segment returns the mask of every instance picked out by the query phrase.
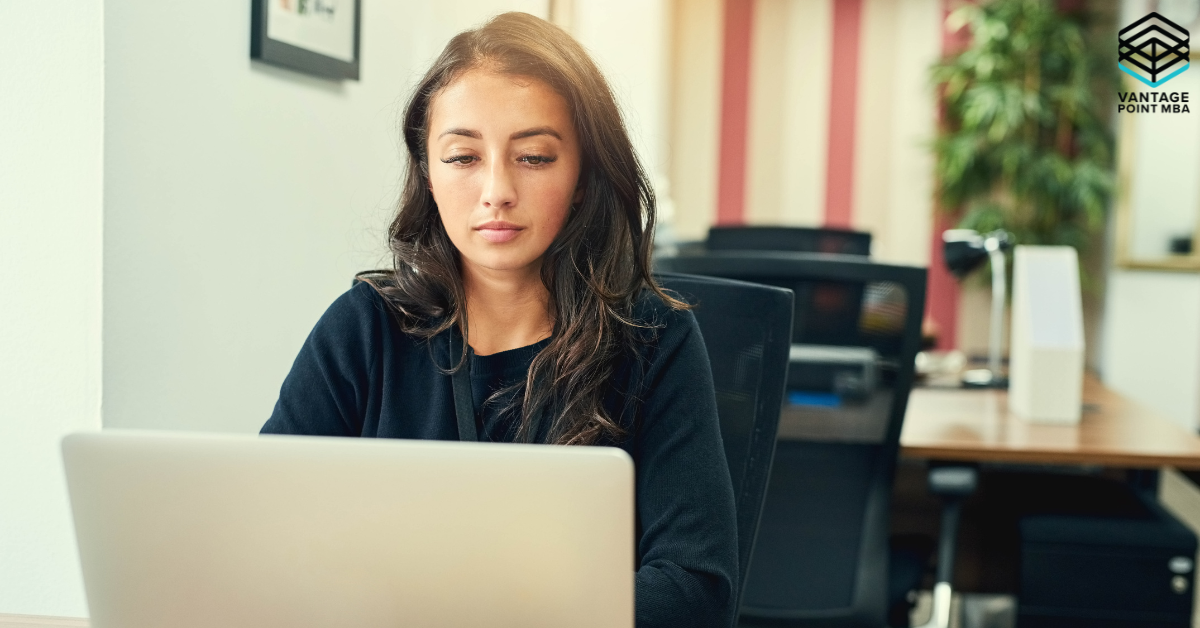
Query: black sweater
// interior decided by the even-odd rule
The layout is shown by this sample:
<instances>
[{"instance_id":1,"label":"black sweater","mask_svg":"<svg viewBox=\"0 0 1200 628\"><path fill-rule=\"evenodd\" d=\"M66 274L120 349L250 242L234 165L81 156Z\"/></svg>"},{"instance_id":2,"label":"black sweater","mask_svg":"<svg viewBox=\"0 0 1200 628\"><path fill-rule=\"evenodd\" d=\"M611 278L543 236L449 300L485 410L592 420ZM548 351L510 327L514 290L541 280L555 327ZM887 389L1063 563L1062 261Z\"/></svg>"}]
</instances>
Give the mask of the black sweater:
<instances>
[{"instance_id":1,"label":"black sweater","mask_svg":"<svg viewBox=\"0 0 1200 628\"><path fill-rule=\"evenodd\" d=\"M733 591L737 576L737 543L733 493L720 438L712 378L702 338L692 313L672 310L647 291L636 306L636 318L655 327L643 331L636 355L630 354L617 368L604 407L631 435L617 444L631 455L636 466L637 526L636 618L638 628L729 627L733 617ZM281 388L280 397L262 432L269 433L458 440L451 379L434 366L453 364L445 334L426 342L402 333L380 296L368 284L359 284L332 303L308 337ZM522 377L534 355L545 346L544 342L490 356L472 356L473 394L477 408L495 386ZM489 403L480 422L480 440L512 440L509 427Z\"/></svg>"}]
</instances>

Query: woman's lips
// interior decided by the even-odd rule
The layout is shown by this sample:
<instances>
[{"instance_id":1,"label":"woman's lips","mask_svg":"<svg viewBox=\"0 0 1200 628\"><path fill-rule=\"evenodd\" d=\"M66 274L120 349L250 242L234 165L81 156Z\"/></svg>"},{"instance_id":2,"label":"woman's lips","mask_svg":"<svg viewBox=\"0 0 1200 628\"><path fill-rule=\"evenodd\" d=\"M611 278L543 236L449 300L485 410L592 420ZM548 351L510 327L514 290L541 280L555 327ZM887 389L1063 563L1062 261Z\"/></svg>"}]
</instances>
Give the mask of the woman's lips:
<instances>
[{"instance_id":1,"label":"woman's lips","mask_svg":"<svg viewBox=\"0 0 1200 628\"><path fill-rule=\"evenodd\" d=\"M514 224L501 221L492 221L482 224L475 228L478 233L486 240L492 243L502 243L507 242L515 238L524 228Z\"/></svg>"}]
</instances>

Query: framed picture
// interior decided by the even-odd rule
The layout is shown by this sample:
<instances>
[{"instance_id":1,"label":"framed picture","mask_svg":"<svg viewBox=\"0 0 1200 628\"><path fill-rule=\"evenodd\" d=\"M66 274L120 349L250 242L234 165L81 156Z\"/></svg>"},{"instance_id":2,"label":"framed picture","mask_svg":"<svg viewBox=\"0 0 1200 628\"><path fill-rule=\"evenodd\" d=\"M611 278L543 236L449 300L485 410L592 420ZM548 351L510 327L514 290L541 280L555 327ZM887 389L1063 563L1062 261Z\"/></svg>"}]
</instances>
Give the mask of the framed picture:
<instances>
[{"instance_id":1,"label":"framed picture","mask_svg":"<svg viewBox=\"0 0 1200 628\"><path fill-rule=\"evenodd\" d=\"M327 78L339 80L346 79L359 80L360 0L252 0L251 58L275 65Z\"/></svg>"}]
</instances>

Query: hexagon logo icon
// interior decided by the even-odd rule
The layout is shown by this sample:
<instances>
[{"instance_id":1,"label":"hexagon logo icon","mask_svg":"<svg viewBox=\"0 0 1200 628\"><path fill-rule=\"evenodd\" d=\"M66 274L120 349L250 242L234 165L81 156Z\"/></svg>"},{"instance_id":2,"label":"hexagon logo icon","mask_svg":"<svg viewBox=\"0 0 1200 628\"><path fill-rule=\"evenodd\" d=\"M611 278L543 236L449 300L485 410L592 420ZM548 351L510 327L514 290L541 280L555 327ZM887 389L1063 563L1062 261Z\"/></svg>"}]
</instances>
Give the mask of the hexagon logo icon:
<instances>
[{"instance_id":1,"label":"hexagon logo icon","mask_svg":"<svg viewBox=\"0 0 1200 628\"><path fill-rule=\"evenodd\" d=\"M1120 69L1150 87L1156 88L1189 68L1190 37L1187 30L1154 11L1122 29L1118 35L1118 65Z\"/></svg>"}]
</instances>

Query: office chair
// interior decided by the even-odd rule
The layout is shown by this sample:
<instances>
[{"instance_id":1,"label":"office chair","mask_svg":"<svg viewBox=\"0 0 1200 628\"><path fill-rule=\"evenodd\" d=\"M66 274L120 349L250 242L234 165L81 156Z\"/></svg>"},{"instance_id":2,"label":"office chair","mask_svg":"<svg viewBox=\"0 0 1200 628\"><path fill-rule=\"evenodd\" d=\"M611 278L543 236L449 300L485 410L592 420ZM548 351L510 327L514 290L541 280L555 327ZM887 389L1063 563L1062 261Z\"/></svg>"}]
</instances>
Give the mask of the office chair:
<instances>
[{"instance_id":1,"label":"office chair","mask_svg":"<svg viewBox=\"0 0 1200 628\"><path fill-rule=\"evenodd\" d=\"M790 346L793 305L791 290L716 278L664 273L657 276L660 284L694 307L693 312L699 324L712 367L722 438L735 494L739 550L739 580L736 594L740 600L758 527L774 452Z\"/></svg>"},{"instance_id":2,"label":"office chair","mask_svg":"<svg viewBox=\"0 0 1200 628\"><path fill-rule=\"evenodd\" d=\"M872 237L870 233L839 229L773 226L718 226L710 228L705 245L708 251L763 250L840 254L869 256Z\"/></svg>"},{"instance_id":3,"label":"office chair","mask_svg":"<svg viewBox=\"0 0 1200 628\"><path fill-rule=\"evenodd\" d=\"M796 295L787 399L780 421L778 442L757 539L751 557L740 612L740 626L859 626L879 628L887 624L889 507L900 432L913 377L925 297L926 269L873 263L860 256L740 251L656 259L657 270L730 278L792 288ZM841 302L812 287L828 283L852 286L874 284L887 286L886 311L903 313L898 325L862 326L862 321L880 317L879 305L864 300L862 310L854 314L857 337L822 336L811 319L814 313L842 314Z\"/></svg>"}]
</instances>

